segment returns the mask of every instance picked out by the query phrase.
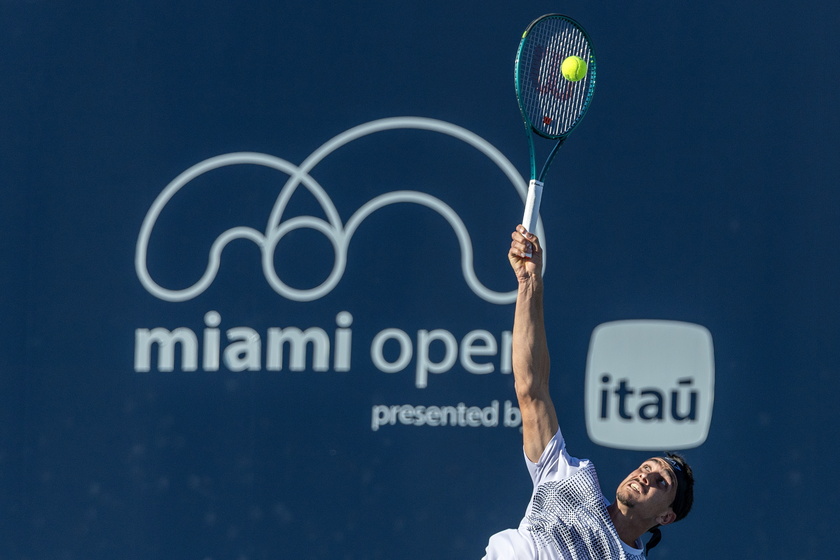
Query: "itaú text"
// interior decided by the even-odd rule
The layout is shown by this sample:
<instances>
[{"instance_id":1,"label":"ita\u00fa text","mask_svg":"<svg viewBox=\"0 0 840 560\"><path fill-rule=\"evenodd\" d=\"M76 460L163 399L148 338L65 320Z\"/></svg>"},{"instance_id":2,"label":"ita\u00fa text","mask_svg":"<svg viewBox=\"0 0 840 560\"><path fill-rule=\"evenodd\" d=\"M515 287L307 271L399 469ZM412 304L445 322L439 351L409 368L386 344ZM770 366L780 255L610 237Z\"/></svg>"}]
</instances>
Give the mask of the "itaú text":
<instances>
[{"instance_id":1,"label":"ita\u00fa text","mask_svg":"<svg viewBox=\"0 0 840 560\"><path fill-rule=\"evenodd\" d=\"M349 372L353 365L353 316L345 310L337 314L335 329L286 327L267 329L264 337L255 329L243 326L221 329L221 315L213 310L204 315L204 329L199 333L187 327L170 328L135 328L134 370L138 372L161 371L218 371L222 368L232 371L324 371ZM439 374L450 370L458 363L466 371L473 374L511 373L511 332L505 330L498 339L487 330L472 330L459 339L446 329L418 330L411 334L398 328L387 328L376 334L370 344L369 354L372 363L379 371L391 374L413 369L414 384L418 389L428 386L429 374Z\"/></svg>"}]
</instances>

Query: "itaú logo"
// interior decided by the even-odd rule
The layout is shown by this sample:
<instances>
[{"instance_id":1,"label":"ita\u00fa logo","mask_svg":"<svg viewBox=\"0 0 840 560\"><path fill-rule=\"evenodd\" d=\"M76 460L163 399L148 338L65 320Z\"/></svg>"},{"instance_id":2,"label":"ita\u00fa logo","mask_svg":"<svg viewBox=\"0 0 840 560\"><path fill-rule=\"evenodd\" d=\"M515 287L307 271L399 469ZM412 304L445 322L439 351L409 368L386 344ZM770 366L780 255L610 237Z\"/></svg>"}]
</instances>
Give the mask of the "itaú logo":
<instances>
[{"instance_id":1,"label":"ita\u00fa logo","mask_svg":"<svg viewBox=\"0 0 840 560\"><path fill-rule=\"evenodd\" d=\"M222 251L231 241L245 238L260 248L262 269L267 282L277 293L290 300L305 302L319 299L330 293L342 278L347 264L348 247L355 231L366 218L379 209L395 203L411 203L425 206L439 213L449 223L460 246L462 273L467 284L477 296L493 304L509 304L516 300L516 292L496 292L485 287L478 279L474 270L472 243L467 228L456 212L443 201L426 193L406 190L388 192L364 203L344 224L326 190L309 174L317 164L337 149L357 139L378 132L397 129L412 129L436 132L454 137L479 150L503 171L524 201L527 188L524 180L507 158L488 142L470 131L447 122L419 117L396 117L369 122L346 131L319 147L299 165L271 155L247 152L225 154L205 160L187 169L166 186L150 207L143 221L136 245L135 267L138 278L148 292L161 300L179 302L192 299L203 293L213 282L220 268ZM238 165L254 165L266 167L288 175L268 218L265 232L248 227L234 227L222 233L212 244L204 274L190 286L177 288L162 286L152 278L147 265L149 241L156 223L169 202L195 179L220 168ZM282 281L275 267L274 251L284 236L298 228L308 228L323 234L334 247L335 261L329 276L319 285L304 289L293 288ZM289 218L284 214L291 197L298 187L304 187L313 195L323 209L326 219L313 216L296 216ZM537 233L543 237L541 222Z\"/></svg>"},{"instance_id":2,"label":"ita\u00fa logo","mask_svg":"<svg viewBox=\"0 0 840 560\"><path fill-rule=\"evenodd\" d=\"M591 441L608 447L639 450L672 450L696 447L706 441L711 421L714 397L714 360L711 333L701 325L672 321L635 320L613 322L600 325L592 333L587 363L585 401L587 430Z\"/></svg>"}]
</instances>

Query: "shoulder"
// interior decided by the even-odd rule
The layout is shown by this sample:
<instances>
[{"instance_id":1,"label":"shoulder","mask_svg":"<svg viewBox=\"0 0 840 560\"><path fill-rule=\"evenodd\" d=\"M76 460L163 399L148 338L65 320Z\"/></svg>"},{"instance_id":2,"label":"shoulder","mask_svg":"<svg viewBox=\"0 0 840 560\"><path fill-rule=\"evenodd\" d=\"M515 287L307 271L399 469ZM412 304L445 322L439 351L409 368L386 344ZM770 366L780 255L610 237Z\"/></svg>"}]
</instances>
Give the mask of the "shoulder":
<instances>
[{"instance_id":1,"label":"shoulder","mask_svg":"<svg viewBox=\"0 0 840 560\"><path fill-rule=\"evenodd\" d=\"M580 459L572 456L568 453L561 430L559 428L546 446L537 463L532 462L525 456L526 464L535 484L549 480L559 480L571 477L583 468L591 467L591 462L587 459Z\"/></svg>"}]
</instances>

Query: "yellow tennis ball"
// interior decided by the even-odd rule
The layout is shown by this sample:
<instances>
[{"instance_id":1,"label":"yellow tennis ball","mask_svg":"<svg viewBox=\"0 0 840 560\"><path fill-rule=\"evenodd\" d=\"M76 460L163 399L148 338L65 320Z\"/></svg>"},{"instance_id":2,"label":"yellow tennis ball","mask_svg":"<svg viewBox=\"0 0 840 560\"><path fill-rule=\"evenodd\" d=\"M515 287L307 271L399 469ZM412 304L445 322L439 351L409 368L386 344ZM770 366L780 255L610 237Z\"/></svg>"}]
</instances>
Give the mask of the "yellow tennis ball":
<instances>
[{"instance_id":1,"label":"yellow tennis ball","mask_svg":"<svg viewBox=\"0 0 840 560\"><path fill-rule=\"evenodd\" d=\"M568 80L572 82L577 82L583 79L586 75L588 68L587 63L581 58L577 56L569 56L562 62L561 69L562 75Z\"/></svg>"}]
</instances>

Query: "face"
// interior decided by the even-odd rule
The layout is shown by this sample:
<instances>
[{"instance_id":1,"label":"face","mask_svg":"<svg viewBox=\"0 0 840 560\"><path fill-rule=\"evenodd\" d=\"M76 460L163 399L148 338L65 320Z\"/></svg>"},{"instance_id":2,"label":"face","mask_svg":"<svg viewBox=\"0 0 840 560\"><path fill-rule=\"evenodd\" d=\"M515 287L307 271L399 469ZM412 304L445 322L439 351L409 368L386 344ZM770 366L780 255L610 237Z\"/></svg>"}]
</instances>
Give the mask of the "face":
<instances>
[{"instance_id":1,"label":"face","mask_svg":"<svg viewBox=\"0 0 840 560\"><path fill-rule=\"evenodd\" d=\"M677 479L671 467L663 459L653 458L646 461L630 474L619 486L616 492L616 500L634 514L647 518L653 519L664 516L664 521L657 521L656 525L672 522L673 512L670 507L674 500L676 493Z\"/></svg>"}]
</instances>

